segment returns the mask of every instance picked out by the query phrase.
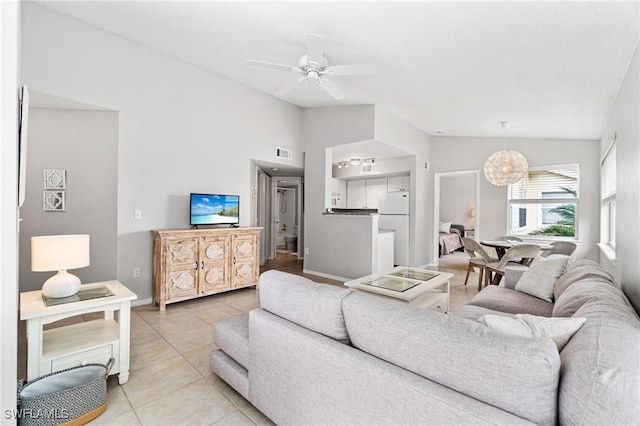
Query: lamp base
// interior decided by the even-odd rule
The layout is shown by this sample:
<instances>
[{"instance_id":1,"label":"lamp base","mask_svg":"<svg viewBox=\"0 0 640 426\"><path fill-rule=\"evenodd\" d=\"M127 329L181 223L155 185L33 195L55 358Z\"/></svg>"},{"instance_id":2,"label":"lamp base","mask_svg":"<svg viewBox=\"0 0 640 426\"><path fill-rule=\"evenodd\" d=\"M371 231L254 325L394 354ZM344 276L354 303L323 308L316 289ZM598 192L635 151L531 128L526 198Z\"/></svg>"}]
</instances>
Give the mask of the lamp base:
<instances>
[{"instance_id":1,"label":"lamp base","mask_svg":"<svg viewBox=\"0 0 640 426\"><path fill-rule=\"evenodd\" d=\"M80 288L81 283L80 279L76 276L67 272L66 270L60 270L57 274L47 280L42 287L42 291L43 295L52 298L62 298L71 296L77 293Z\"/></svg>"}]
</instances>

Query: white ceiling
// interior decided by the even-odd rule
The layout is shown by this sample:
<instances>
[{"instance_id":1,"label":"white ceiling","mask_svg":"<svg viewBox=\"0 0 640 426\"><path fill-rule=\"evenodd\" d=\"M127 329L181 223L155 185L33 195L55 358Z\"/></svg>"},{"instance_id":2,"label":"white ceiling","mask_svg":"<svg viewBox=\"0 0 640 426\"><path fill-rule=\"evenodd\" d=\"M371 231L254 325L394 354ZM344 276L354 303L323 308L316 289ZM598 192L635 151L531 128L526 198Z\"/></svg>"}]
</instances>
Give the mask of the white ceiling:
<instances>
[{"instance_id":1,"label":"white ceiling","mask_svg":"<svg viewBox=\"0 0 640 426\"><path fill-rule=\"evenodd\" d=\"M299 57L305 54L306 34L315 33L326 37L325 55L330 64L374 63L380 66L379 75L362 77L335 77L334 82L347 93L346 100L336 101L316 87L302 87L286 97L286 101L303 107L360 104L377 104L431 134L493 137L502 135L501 121L511 121L509 137L599 139L611 110L640 34L639 1L612 2L462 2L390 1L323 2L317 1L282 2L206 1L195 2L121 1L69 2L38 2L43 6L86 22L156 50L271 94L296 77L293 73L276 70L264 70L247 66L248 59L296 65Z\"/></svg>"}]
</instances>

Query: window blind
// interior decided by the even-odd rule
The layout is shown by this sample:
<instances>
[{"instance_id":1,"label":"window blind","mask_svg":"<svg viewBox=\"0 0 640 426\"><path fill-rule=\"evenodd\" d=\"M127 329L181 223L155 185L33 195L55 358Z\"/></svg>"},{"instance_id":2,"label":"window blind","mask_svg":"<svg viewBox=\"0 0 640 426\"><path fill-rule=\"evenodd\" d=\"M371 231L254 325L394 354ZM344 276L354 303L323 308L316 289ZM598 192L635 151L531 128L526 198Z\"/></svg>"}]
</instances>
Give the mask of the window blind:
<instances>
[{"instance_id":1,"label":"window blind","mask_svg":"<svg viewBox=\"0 0 640 426\"><path fill-rule=\"evenodd\" d=\"M616 190L616 145L614 141L601 163L601 196L603 204L611 202L615 200Z\"/></svg>"},{"instance_id":2,"label":"window blind","mask_svg":"<svg viewBox=\"0 0 640 426\"><path fill-rule=\"evenodd\" d=\"M578 197L579 183L579 169L577 165L573 165L554 168L547 168L543 170L530 169L525 179L509 186L509 198L511 202L549 202L549 198L553 198L555 202L575 202Z\"/></svg>"}]
</instances>

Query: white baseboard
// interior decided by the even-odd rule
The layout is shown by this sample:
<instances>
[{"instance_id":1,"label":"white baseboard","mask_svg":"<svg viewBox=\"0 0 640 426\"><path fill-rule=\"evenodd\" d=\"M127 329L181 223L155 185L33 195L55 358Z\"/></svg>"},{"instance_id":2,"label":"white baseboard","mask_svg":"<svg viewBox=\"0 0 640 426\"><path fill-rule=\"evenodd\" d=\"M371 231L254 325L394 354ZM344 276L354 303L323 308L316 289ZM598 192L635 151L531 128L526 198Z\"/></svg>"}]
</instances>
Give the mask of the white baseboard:
<instances>
[{"instance_id":1,"label":"white baseboard","mask_svg":"<svg viewBox=\"0 0 640 426\"><path fill-rule=\"evenodd\" d=\"M131 302L131 306L133 307L147 305L153 304L153 299L151 298L146 298L148 299L136 300Z\"/></svg>"},{"instance_id":2,"label":"white baseboard","mask_svg":"<svg viewBox=\"0 0 640 426\"><path fill-rule=\"evenodd\" d=\"M329 274L324 273L310 270L306 269L303 269L303 273L313 275L319 276L321 277L330 279L344 282L352 280L350 278L346 278Z\"/></svg>"}]
</instances>

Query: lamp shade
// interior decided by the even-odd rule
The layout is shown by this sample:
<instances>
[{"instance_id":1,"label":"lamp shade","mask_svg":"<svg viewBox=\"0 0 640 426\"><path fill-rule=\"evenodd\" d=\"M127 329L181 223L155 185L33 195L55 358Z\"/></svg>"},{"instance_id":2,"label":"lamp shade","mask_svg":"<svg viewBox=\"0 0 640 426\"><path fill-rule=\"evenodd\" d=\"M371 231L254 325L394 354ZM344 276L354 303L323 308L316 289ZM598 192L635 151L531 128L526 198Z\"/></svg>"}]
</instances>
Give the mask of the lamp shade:
<instances>
[{"instance_id":1,"label":"lamp shade","mask_svg":"<svg viewBox=\"0 0 640 426\"><path fill-rule=\"evenodd\" d=\"M490 183L497 186L503 186L517 182L526 177L528 170L528 164L526 159L521 153L514 151L505 151L494 152L487 160L484 165L484 170L485 176Z\"/></svg>"},{"instance_id":2,"label":"lamp shade","mask_svg":"<svg viewBox=\"0 0 640 426\"><path fill-rule=\"evenodd\" d=\"M68 235L36 236L31 238L31 270L35 272L50 271L56 271L86 267L90 265L90 237L87 233L77 235Z\"/></svg>"}]
</instances>

